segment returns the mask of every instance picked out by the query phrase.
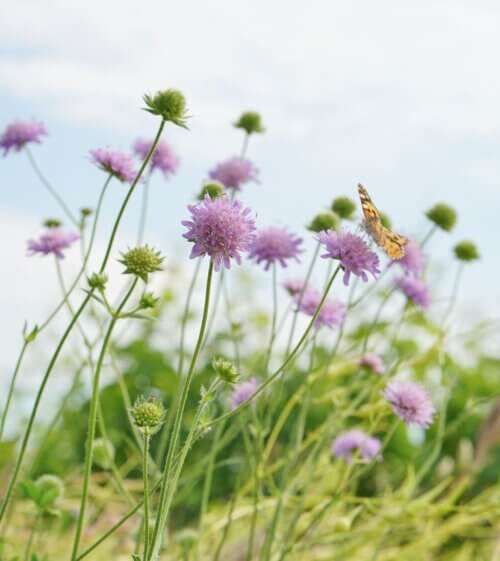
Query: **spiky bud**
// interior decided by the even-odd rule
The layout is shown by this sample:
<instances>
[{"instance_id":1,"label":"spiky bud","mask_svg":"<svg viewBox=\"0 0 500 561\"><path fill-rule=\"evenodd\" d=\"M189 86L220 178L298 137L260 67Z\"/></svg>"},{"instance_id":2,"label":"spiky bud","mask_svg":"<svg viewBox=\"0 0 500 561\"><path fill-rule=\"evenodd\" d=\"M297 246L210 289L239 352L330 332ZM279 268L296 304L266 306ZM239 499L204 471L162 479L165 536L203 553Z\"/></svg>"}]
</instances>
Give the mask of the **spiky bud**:
<instances>
[{"instance_id":1,"label":"spiky bud","mask_svg":"<svg viewBox=\"0 0 500 561\"><path fill-rule=\"evenodd\" d=\"M104 291L108 280L107 274L103 273L93 273L87 280L88 284L91 289L95 289L100 291Z\"/></svg>"},{"instance_id":2,"label":"spiky bud","mask_svg":"<svg viewBox=\"0 0 500 561\"><path fill-rule=\"evenodd\" d=\"M159 91L154 95L144 94L144 102L147 104L145 110L155 115L161 116L165 120L184 128L188 128L186 124L187 115L186 112L186 101L184 96L179 90L173 89L168 89L163 91Z\"/></svg>"},{"instance_id":3,"label":"spiky bud","mask_svg":"<svg viewBox=\"0 0 500 561\"><path fill-rule=\"evenodd\" d=\"M443 203L439 203L430 208L426 213L427 218L437 226L443 230L448 232L452 230L456 223L457 219L457 215L455 210L451 207Z\"/></svg>"},{"instance_id":4,"label":"spiky bud","mask_svg":"<svg viewBox=\"0 0 500 561\"><path fill-rule=\"evenodd\" d=\"M153 396L151 396L146 399L143 397L139 397L134 404L131 410L131 415L137 428L145 434L152 435L158 431L163 423L165 418L165 409L160 400Z\"/></svg>"},{"instance_id":5,"label":"spiky bud","mask_svg":"<svg viewBox=\"0 0 500 561\"><path fill-rule=\"evenodd\" d=\"M139 303L139 307L142 309L150 309L155 308L159 300L159 298L155 297L153 293L149 292L147 292L142 295L140 300Z\"/></svg>"},{"instance_id":6,"label":"spiky bud","mask_svg":"<svg viewBox=\"0 0 500 561\"><path fill-rule=\"evenodd\" d=\"M468 262L476 260L480 258L480 256L476 245L472 241L468 240L463 240L455 245L453 250L456 257L461 261Z\"/></svg>"},{"instance_id":7,"label":"spiky bud","mask_svg":"<svg viewBox=\"0 0 500 561\"><path fill-rule=\"evenodd\" d=\"M324 231L338 228L340 220L338 215L332 211L327 211L318 213L307 227L311 231L317 233Z\"/></svg>"},{"instance_id":8,"label":"spiky bud","mask_svg":"<svg viewBox=\"0 0 500 561\"><path fill-rule=\"evenodd\" d=\"M62 226L62 222L58 219L54 218L48 218L50 219L46 219L43 223L43 226L50 229L54 228L58 228Z\"/></svg>"},{"instance_id":9,"label":"spiky bud","mask_svg":"<svg viewBox=\"0 0 500 561\"><path fill-rule=\"evenodd\" d=\"M263 133L265 129L262 124L261 116L258 112L252 111L243 112L238 121L233 124L237 128L243 129L249 135L253 133Z\"/></svg>"},{"instance_id":10,"label":"spiky bud","mask_svg":"<svg viewBox=\"0 0 500 561\"><path fill-rule=\"evenodd\" d=\"M35 485L43 496L46 507L52 506L57 500L63 497L65 488L64 483L60 477L50 474L46 474L41 476L35 481Z\"/></svg>"},{"instance_id":11,"label":"spiky bud","mask_svg":"<svg viewBox=\"0 0 500 561\"><path fill-rule=\"evenodd\" d=\"M93 443L93 460L95 464L99 467L104 470L109 470L112 466L114 461L115 455L115 450L114 446L110 440L103 438L96 438Z\"/></svg>"},{"instance_id":12,"label":"spiky bud","mask_svg":"<svg viewBox=\"0 0 500 561\"><path fill-rule=\"evenodd\" d=\"M147 282L149 274L162 270L161 266L164 258L159 254L161 253L146 245L133 248L122 254L122 258L118 261L125 266L124 274L131 274L140 278L145 282Z\"/></svg>"},{"instance_id":13,"label":"spiky bud","mask_svg":"<svg viewBox=\"0 0 500 561\"><path fill-rule=\"evenodd\" d=\"M341 196L334 199L331 206L331 210L337 214L340 218L345 219L351 219L356 209L356 204L349 197Z\"/></svg>"},{"instance_id":14,"label":"spiky bud","mask_svg":"<svg viewBox=\"0 0 500 561\"><path fill-rule=\"evenodd\" d=\"M237 382L239 374L235 366L229 361L221 357L215 358L212 362L212 366L216 374L224 381L230 384L233 384Z\"/></svg>"},{"instance_id":15,"label":"spiky bud","mask_svg":"<svg viewBox=\"0 0 500 561\"><path fill-rule=\"evenodd\" d=\"M198 200L203 200L207 194L208 194L211 199L215 199L222 196L225 192L225 188L223 184L217 181L211 181L204 184L198 196Z\"/></svg>"}]
</instances>

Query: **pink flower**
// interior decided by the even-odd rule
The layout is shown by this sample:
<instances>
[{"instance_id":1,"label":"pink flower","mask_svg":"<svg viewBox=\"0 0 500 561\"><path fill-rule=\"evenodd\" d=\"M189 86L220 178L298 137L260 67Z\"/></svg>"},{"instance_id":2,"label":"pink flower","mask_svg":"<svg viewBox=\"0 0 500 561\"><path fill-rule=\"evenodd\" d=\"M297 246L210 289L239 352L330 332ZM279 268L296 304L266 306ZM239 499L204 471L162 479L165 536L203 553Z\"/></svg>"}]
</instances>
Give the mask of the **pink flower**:
<instances>
[{"instance_id":1,"label":"pink flower","mask_svg":"<svg viewBox=\"0 0 500 561\"><path fill-rule=\"evenodd\" d=\"M326 299L323 304L319 313L315 321L315 326L318 328L324 326L332 328L341 326L345 318L346 312L346 306L338 300ZM303 294L302 299L299 305L299 310L311 317L313 317L322 299L322 295L314 289L307 289ZM299 294L294 298L299 301Z\"/></svg>"},{"instance_id":2,"label":"pink flower","mask_svg":"<svg viewBox=\"0 0 500 561\"><path fill-rule=\"evenodd\" d=\"M231 397L231 408L235 409L244 402L249 400L258 389L258 382L256 378L252 378L248 380L237 384L236 384L233 390Z\"/></svg>"},{"instance_id":3,"label":"pink flower","mask_svg":"<svg viewBox=\"0 0 500 561\"><path fill-rule=\"evenodd\" d=\"M209 174L210 178L219 181L227 188L236 190L240 190L242 185L251 181L257 181L257 171L252 162L246 159L238 157L233 157L218 164Z\"/></svg>"},{"instance_id":4,"label":"pink flower","mask_svg":"<svg viewBox=\"0 0 500 561\"><path fill-rule=\"evenodd\" d=\"M170 145L162 139L158 143L150 161L151 170L154 171L156 169L160 170L166 178L173 174L177 171L179 164L179 159ZM153 142L149 140L139 139L134 143L134 152L138 155L141 160L144 160L152 147Z\"/></svg>"},{"instance_id":5,"label":"pink flower","mask_svg":"<svg viewBox=\"0 0 500 561\"><path fill-rule=\"evenodd\" d=\"M339 435L332 444L332 454L337 457L345 459L348 463L352 461L352 457L355 452L359 452L363 460L367 460L380 459L381 441L375 437L371 437L362 431L354 428Z\"/></svg>"},{"instance_id":6,"label":"pink flower","mask_svg":"<svg viewBox=\"0 0 500 561\"><path fill-rule=\"evenodd\" d=\"M120 151L101 148L92 150L90 152L93 161L99 168L115 177L122 182L132 183L134 180L137 174L134 168L134 164L132 156Z\"/></svg>"},{"instance_id":7,"label":"pink flower","mask_svg":"<svg viewBox=\"0 0 500 561\"><path fill-rule=\"evenodd\" d=\"M50 228L40 235L39 240L28 240L28 255L33 255L38 253L44 255L52 254L59 259L63 259L64 255L63 251L71 246L80 236L73 232L66 232L58 228Z\"/></svg>"},{"instance_id":8,"label":"pink flower","mask_svg":"<svg viewBox=\"0 0 500 561\"><path fill-rule=\"evenodd\" d=\"M278 263L283 267L287 267L288 261L292 259L299 262L298 256L301 252L302 239L290 233L285 228L269 227L258 231L249 249L249 259L256 259L257 265L264 261L264 269L268 270L272 264Z\"/></svg>"},{"instance_id":9,"label":"pink flower","mask_svg":"<svg viewBox=\"0 0 500 561\"><path fill-rule=\"evenodd\" d=\"M31 122L27 122L17 121L7 126L6 128L0 137L0 148L3 148L4 152L4 157L11 150L18 152L28 143L40 143L41 136L48 135L45 126L41 123L33 121Z\"/></svg>"},{"instance_id":10,"label":"pink flower","mask_svg":"<svg viewBox=\"0 0 500 561\"><path fill-rule=\"evenodd\" d=\"M381 357L373 353L367 353L359 360L359 365L366 368L370 370L374 373L381 375L385 372L385 365Z\"/></svg>"},{"instance_id":11,"label":"pink flower","mask_svg":"<svg viewBox=\"0 0 500 561\"><path fill-rule=\"evenodd\" d=\"M423 387L415 382L407 381L393 380L387 387L384 393L385 398L390 403L395 414L408 424L413 424L426 429L432 422L435 410L429 395Z\"/></svg>"},{"instance_id":12,"label":"pink flower","mask_svg":"<svg viewBox=\"0 0 500 561\"><path fill-rule=\"evenodd\" d=\"M417 306L423 309L427 309L430 305L431 300L429 290L424 281L418 278L409 276L406 276L395 279L395 286L401 290L409 300L410 300Z\"/></svg>"}]
</instances>

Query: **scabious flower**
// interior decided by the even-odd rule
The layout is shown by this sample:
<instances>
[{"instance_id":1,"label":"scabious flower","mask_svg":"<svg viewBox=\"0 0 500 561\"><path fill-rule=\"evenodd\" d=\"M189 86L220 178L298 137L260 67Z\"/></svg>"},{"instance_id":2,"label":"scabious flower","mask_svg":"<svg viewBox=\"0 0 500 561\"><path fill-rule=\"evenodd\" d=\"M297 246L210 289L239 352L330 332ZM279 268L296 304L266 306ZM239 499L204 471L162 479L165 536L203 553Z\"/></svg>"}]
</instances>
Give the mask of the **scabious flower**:
<instances>
[{"instance_id":1,"label":"scabious flower","mask_svg":"<svg viewBox=\"0 0 500 561\"><path fill-rule=\"evenodd\" d=\"M405 253L402 258L393 262L401 266L406 273L416 276L421 275L425 267L425 262L426 262L424 254L419 244L413 240L409 240L405 246Z\"/></svg>"},{"instance_id":2,"label":"scabious flower","mask_svg":"<svg viewBox=\"0 0 500 561\"><path fill-rule=\"evenodd\" d=\"M455 245L453 249L455 255L457 259L464 262L468 262L476 260L480 258L479 252L476 245L472 241L468 240L463 240Z\"/></svg>"},{"instance_id":3,"label":"scabious flower","mask_svg":"<svg viewBox=\"0 0 500 561\"><path fill-rule=\"evenodd\" d=\"M375 279L380 272L378 256L371 250L367 244L360 236L344 231L337 232L333 231L319 232L318 239L326 247L326 253L321 256L324 258L338 259L344 272L343 281L345 285L348 285L351 273L359 277L366 282L368 279L367 273L371 273Z\"/></svg>"},{"instance_id":4,"label":"scabious flower","mask_svg":"<svg viewBox=\"0 0 500 561\"><path fill-rule=\"evenodd\" d=\"M158 143L150 161L151 171L157 169L162 172L166 179L177 171L179 164L179 159L169 144L161 139ZM152 146L153 141L142 139L137 139L133 147L135 153L140 159L144 160L147 156Z\"/></svg>"},{"instance_id":5,"label":"scabious flower","mask_svg":"<svg viewBox=\"0 0 500 561\"><path fill-rule=\"evenodd\" d=\"M428 287L423 280L412 276L403 276L405 277L400 277L395 280L395 286L401 290L409 300L410 300L417 306L423 309L427 309L430 304L430 295Z\"/></svg>"},{"instance_id":6,"label":"scabious flower","mask_svg":"<svg viewBox=\"0 0 500 561\"><path fill-rule=\"evenodd\" d=\"M40 235L40 237L36 240L28 240L28 255L33 255L38 253L44 255L52 254L59 259L64 259L64 250L70 247L80 236L74 232L68 232L58 228L50 228Z\"/></svg>"},{"instance_id":7,"label":"scabious flower","mask_svg":"<svg viewBox=\"0 0 500 561\"><path fill-rule=\"evenodd\" d=\"M385 369L385 365L381 357L373 353L367 353L360 358L359 365L362 367L366 368L372 372L380 375L384 373Z\"/></svg>"},{"instance_id":8,"label":"scabious flower","mask_svg":"<svg viewBox=\"0 0 500 561\"><path fill-rule=\"evenodd\" d=\"M250 160L238 157L233 157L218 164L209 174L210 178L221 182L226 188L230 188L236 190L240 190L242 185L250 181L257 181L257 170Z\"/></svg>"},{"instance_id":9,"label":"scabious flower","mask_svg":"<svg viewBox=\"0 0 500 561\"><path fill-rule=\"evenodd\" d=\"M268 270L272 264L278 263L283 267L287 267L288 261L292 259L299 262L298 256L301 252L302 239L287 231L287 229L279 227L270 227L259 230L249 248L249 259L255 259L257 264L264 262L264 269Z\"/></svg>"},{"instance_id":10,"label":"scabious flower","mask_svg":"<svg viewBox=\"0 0 500 561\"><path fill-rule=\"evenodd\" d=\"M339 327L344 321L346 313L346 306L338 300L326 299L323 304L319 313L315 321L315 326L318 328L325 326L330 328ZM315 314L316 310L321 302L322 296L319 292L313 289L306 289L300 301L299 295L295 296L300 311L311 317Z\"/></svg>"},{"instance_id":11,"label":"scabious flower","mask_svg":"<svg viewBox=\"0 0 500 561\"><path fill-rule=\"evenodd\" d=\"M26 122L18 121L12 123L6 127L0 137L0 146L4 151L4 157L11 150L18 152L28 143L40 143L41 136L48 135L45 127L42 123L33 121L31 122Z\"/></svg>"},{"instance_id":12,"label":"scabious flower","mask_svg":"<svg viewBox=\"0 0 500 561\"><path fill-rule=\"evenodd\" d=\"M354 453L359 452L363 460L369 461L380 457L381 443L379 439L371 437L362 431L357 429L352 429L341 434L333 441L331 450L333 455L339 458L343 458L348 462L350 462Z\"/></svg>"},{"instance_id":13,"label":"scabious flower","mask_svg":"<svg viewBox=\"0 0 500 561\"><path fill-rule=\"evenodd\" d=\"M231 395L231 408L235 409L241 404L251 398L258 388L258 382L256 378L252 378L248 380L237 384L236 384Z\"/></svg>"},{"instance_id":14,"label":"scabious flower","mask_svg":"<svg viewBox=\"0 0 500 561\"><path fill-rule=\"evenodd\" d=\"M165 419L165 409L161 401L153 396L151 396L146 399L143 397L139 397L130 411L134 423L137 428L146 435L153 435L159 430Z\"/></svg>"},{"instance_id":15,"label":"scabious flower","mask_svg":"<svg viewBox=\"0 0 500 561\"><path fill-rule=\"evenodd\" d=\"M304 290L305 286L305 281L300 279L287 279L283 284L283 286L290 296L295 296L300 294Z\"/></svg>"},{"instance_id":16,"label":"scabious flower","mask_svg":"<svg viewBox=\"0 0 500 561\"><path fill-rule=\"evenodd\" d=\"M125 266L124 274L131 274L140 278L146 283L148 280L149 274L162 270L162 265L164 258L160 253L147 245L146 245L133 248L122 254L122 258L118 261Z\"/></svg>"},{"instance_id":17,"label":"scabious flower","mask_svg":"<svg viewBox=\"0 0 500 561\"><path fill-rule=\"evenodd\" d=\"M399 417L407 424L411 424L426 428L432 423L433 417L435 410L429 395L423 387L415 382L399 380L393 380L387 387L384 393L384 397L391 405L394 413Z\"/></svg>"},{"instance_id":18,"label":"scabious flower","mask_svg":"<svg viewBox=\"0 0 500 561\"><path fill-rule=\"evenodd\" d=\"M256 227L250 209L245 207L238 201L230 200L226 195L212 200L207 194L202 202L188 206L192 218L181 223L189 230L182 236L194 244L191 253L190 258L207 255L211 257L216 271L220 270L222 264L229 270L233 258L238 264L242 263L240 253L248 250L254 238Z\"/></svg>"},{"instance_id":19,"label":"scabious flower","mask_svg":"<svg viewBox=\"0 0 500 561\"><path fill-rule=\"evenodd\" d=\"M99 168L117 178L119 181L132 183L136 176L136 172L134 168L134 163L132 157L124 152L102 148L90 150L90 154L93 161Z\"/></svg>"}]
</instances>

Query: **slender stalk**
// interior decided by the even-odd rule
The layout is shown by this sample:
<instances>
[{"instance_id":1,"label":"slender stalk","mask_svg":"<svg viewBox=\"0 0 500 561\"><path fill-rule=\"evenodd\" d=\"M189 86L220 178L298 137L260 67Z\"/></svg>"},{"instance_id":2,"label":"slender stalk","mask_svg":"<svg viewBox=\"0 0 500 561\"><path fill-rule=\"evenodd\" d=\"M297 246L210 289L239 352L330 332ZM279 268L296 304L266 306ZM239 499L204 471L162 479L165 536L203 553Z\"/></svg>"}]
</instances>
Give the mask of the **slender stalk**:
<instances>
[{"instance_id":1,"label":"slender stalk","mask_svg":"<svg viewBox=\"0 0 500 561\"><path fill-rule=\"evenodd\" d=\"M24 561L29 561L30 559L31 551L34 543L35 537L41 517L41 513L39 510L36 515L27 543L24 557Z\"/></svg>"},{"instance_id":2,"label":"slender stalk","mask_svg":"<svg viewBox=\"0 0 500 561\"><path fill-rule=\"evenodd\" d=\"M72 222L74 226L79 227L79 221L73 214L63 199L58 193L41 171L30 149L25 144L24 149L30 163L35 173L43 185L50 194L57 202L60 207L68 219Z\"/></svg>"},{"instance_id":3,"label":"slender stalk","mask_svg":"<svg viewBox=\"0 0 500 561\"><path fill-rule=\"evenodd\" d=\"M231 501L227 519L222 535L213 558L213 561L218 561L220 557L223 547L227 539L228 534L232 523L234 510L238 494L235 490ZM236 490L238 487L239 482L236 483Z\"/></svg>"},{"instance_id":4,"label":"slender stalk","mask_svg":"<svg viewBox=\"0 0 500 561\"><path fill-rule=\"evenodd\" d=\"M151 171L147 175L145 181L143 185L140 216L139 224L138 228L137 245L141 245L143 241L147 219L148 208L150 187Z\"/></svg>"},{"instance_id":5,"label":"slender stalk","mask_svg":"<svg viewBox=\"0 0 500 561\"><path fill-rule=\"evenodd\" d=\"M150 532L149 531L150 514L149 505L149 477L148 468L149 448L150 436L147 431L144 435L143 466L144 497L144 523L143 521L144 529L144 539L143 560L147 561L147 557L149 545Z\"/></svg>"},{"instance_id":6,"label":"slender stalk","mask_svg":"<svg viewBox=\"0 0 500 561\"><path fill-rule=\"evenodd\" d=\"M222 287L223 294L226 311L227 316L229 324L231 339L233 344L235 357L235 361L237 369L240 370L240 355L238 339L238 334L234 332L234 327L235 323L233 317L231 302L229 296L227 287L227 283L224 283Z\"/></svg>"},{"instance_id":7,"label":"slender stalk","mask_svg":"<svg viewBox=\"0 0 500 561\"><path fill-rule=\"evenodd\" d=\"M71 560L75 561L77 556L84 524L88 494L92 469L93 451L93 443L96 431L99 395L100 378L103 362L105 357L112 333L121 312L136 286L138 278L135 278L121 303L118 307L110 322L102 343L101 350L96 365L93 381L92 394L90 406L85 456L84 475L80 507L76 530L71 555Z\"/></svg>"},{"instance_id":8,"label":"slender stalk","mask_svg":"<svg viewBox=\"0 0 500 561\"><path fill-rule=\"evenodd\" d=\"M423 247L426 245L435 233L436 232L438 227L434 224L427 233L424 237L420 243L420 246Z\"/></svg>"},{"instance_id":9,"label":"slender stalk","mask_svg":"<svg viewBox=\"0 0 500 561\"><path fill-rule=\"evenodd\" d=\"M270 338L268 347L266 355L265 370L266 374L267 374L272 351L276 336L277 323L278 307L277 282L277 272L276 265L274 262L272 265L272 295L273 293L272 302L272 318Z\"/></svg>"},{"instance_id":10,"label":"slender stalk","mask_svg":"<svg viewBox=\"0 0 500 561\"><path fill-rule=\"evenodd\" d=\"M445 313L441 322L441 328L443 329L452 313L456 303L460 284L464 268L464 264L461 260L458 265L454 280L453 285L450 301Z\"/></svg>"},{"instance_id":11,"label":"slender stalk","mask_svg":"<svg viewBox=\"0 0 500 561\"><path fill-rule=\"evenodd\" d=\"M248 147L250 136L247 132L244 137L242 146L240 154L240 158L243 159L246 155L246 153L248 149Z\"/></svg>"},{"instance_id":12,"label":"slender stalk","mask_svg":"<svg viewBox=\"0 0 500 561\"><path fill-rule=\"evenodd\" d=\"M169 506L167 503L169 496L169 479L174 457L176 451L185 407L196 365L205 337L205 331L207 324L213 272L213 261L211 260L209 266L206 284L204 305L202 318L197 341L187 376L184 382L173 425L173 429L162 478L162 490L160 496L158 513L152 538L152 543L148 559L156 559L158 557L162 539L162 534L168 519L168 512Z\"/></svg>"},{"instance_id":13,"label":"slender stalk","mask_svg":"<svg viewBox=\"0 0 500 561\"><path fill-rule=\"evenodd\" d=\"M8 391L7 396L0 423L0 441L2 440L4 432L6 420L7 418L15 388L17 378L24 355L27 348L29 344L29 340L24 337L23 344L19 355L16 364L11 380Z\"/></svg>"}]
</instances>

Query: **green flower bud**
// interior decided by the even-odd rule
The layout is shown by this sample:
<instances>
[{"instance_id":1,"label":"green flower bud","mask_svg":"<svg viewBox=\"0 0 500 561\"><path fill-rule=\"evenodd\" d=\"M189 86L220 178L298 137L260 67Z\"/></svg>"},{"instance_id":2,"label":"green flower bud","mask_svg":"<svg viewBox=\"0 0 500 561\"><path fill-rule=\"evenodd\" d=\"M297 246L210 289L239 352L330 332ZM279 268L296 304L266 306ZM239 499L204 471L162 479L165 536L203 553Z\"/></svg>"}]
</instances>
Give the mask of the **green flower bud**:
<instances>
[{"instance_id":1,"label":"green flower bud","mask_svg":"<svg viewBox=\"0 0 500 561\"><path fill-rule=\"evenodd\" d=\"M59 499L63 497L65 488L64 483L60 477L50 474L46 474L39 477L35 482L35 484L40 493L43 506L48 507L52 506Z\"/></svg>"},{"instance_id":2,"label":"green flower bud","mask_svg":"<svg viewBox=\"0 0 500 561\"><path fill-rule=\"evenodd\" d=\"M107 275L104 273L93 273L87 280L88 284L91 289L96 289L100 291L106 290L105 289L108 279Z\"/></svg>"},{"instance_id":3,"label":"green flower bud","mask_svg":"<svg viewBox=\"0 0 500 561\"><path fill-rule=\"evenodd\" d=\"M140 300L139 303L139 307L143 309L150 309L155 308L159 300L159 298L155 297L153 293L149 292L147 292L142 295Z\"/></svg>"},{"instance_id":4,"label":"green flower bud","mask_svg":"<svg viewBox=\"0 0 500 561\"><path fill-rule=\"evenodd\" d=\"M348 197L342 196L334 199L331 206L331 210L337 214L340 218L345 219L351 219L356 209L356 204Z\"/></svg>"},{"instance_id":5,"label":"green flower bud","mask_svg":"<svg viewBox=\"0 0 500 561\"><path fill-rule=\"evenodd\" d=\"M223 184L217 181L211 181L204 184L198 196L199 201L200 200L204 199L207 193L211 199L217 198L223 195L225 191L225 188Z\"/></svg>"},{"instance_id":6,"label":"green flower bud","mask_svg":"<svg viewBox=\"0 0 500 561\"><path fill-rule=\"evenodd\" d=\"M457 215L455 210L451 207L443 203L438 203L433 207L426 212L427 218L437 226L443 230L448 232L452 230L456 223L457 219Z\"/></svg>"},{"instance_id":7,"label":"green flower bud","mask_svg":"<svg viewBox=\"0 0 500 561\"><path fill-rule=\"evenodd\" d=\"M146 94L143 101L147 104L145 110L155 115L161 116L165 121L169 121L183 128L188 128L186 124L186 101L184 95L179 91L175 89L169 89L157 92L154 96Z\"/></svg>"},{"instance_id":8,"label":"green flower bud","mask_svg":"<svg viewBox=\"0 0 500 561\"><path fill-rule=\"evenodd\" d=\"M337 214L332 211L326 211L316 215L311 222L307 227L311 231L317 233L324 231L338 228L340 220Z\"/></svg>"},{"instance_id":9,"label":"green flower bud","mask_svg":"<svg viewBox=\"0 0 500 561\"><path fill-rule=\"evenodd\" d=\"M124 274L131 274L140 278L145 282L147 282L149 274L162 270L161 266L164 258L162 257L160 253L151 248L147 245L143 245L129 250L125 253L122 254L122 259L118 260L126 267Z\"/></svg>"},{"instance_id":10,"label":"green flower bud","mask_svg":"<svg viewBox=\"0 0 500 561\"><path fill-rule=\"evenodd\" d=\"M220 357L216 358L212 361L212 366L216 374L224 381L230 384L233 384L237 382L239 374L235 366L229 361Z\"/></svg>"},{"instance_id":11,"label":"green flower bud","mask_svg":"<svg viewBox=\"0 0 500 561\"><path fill-rule=\"evenodd\" d=\"M253 133L262 133L266 130L262 125L261 118L260 114L256 112L252 111L247 111L242 114L239 119L234 125L236 128L240 128L246 131L247 134L249 135Z\"/></svg>"},{"instance_id":12,"label":"green flower bud","mask_svg":"<svg viewBox=\"0 0 500 561\"><path fill-rule=\"evenodd\" d=\"M149 396L146 400L143 396L138 398L131 410L131 415L137 428L145 434L151 435L157 432L163 423L165 418L165 409L160 400L153 396Z\"/></svg>"},{"instance_id":13,"label":"green flower bud","mask_svg":"<svg viewBox=\"0 0 500 561\"><path fill-rule=\"evenodd\" d=\"M391 228L392 222L390 218L387 214L383 212L379 212L381 222L383 226L387 228Z\"/></svg>"},{"instance_id":14,"label":"green flower bud","mask_svg":"<svg viewBox=\"0 0 500 561\"><path fill-rule=\"evenodd\" d=\"M62 226L62 222L58 219L52 218L48 218L50 219L46 219L43 223L43 226L50 229L54 228L58 228Z\"/></svg>"},{"instance_id":15,"label":"green flower bud","mask_svg":"<svg viewBox=\"0 0 500 561\"><path fill-rule=\"evenodd\" d=\"M95 464L99 467L104 470L109 470L112 466L114 461L115 455L115 450L114 446L110 440L102 438L96 438L93 443L93 460Z\"/></svg>"},{"instance_id":16,"label":"green flower bud","mask_svg":"<svg viewBox=\"0 0 500 561\"><path fill-rule=\"evenodd\" d=\"M478 250L476 246L472 241L468 240L463 240L455 245L453 250L456 257L461 261L473 261L479 259L480 257Z\"/></svg>"},{"instance_id":17,"label":"green flower bud","mask_svg":"<svg viewBox=\"0 0 500 561\"><path fill-rule=\"evenodd\" d=\"M26 343L30 343L34 341L38 335L39 329L38 325L35 325L31 331L28 331L28 328L26 323L23 328L23 336Z\"/></svg>"},{"instance_id":18,"label":"green flower bud","mask_svg":"<svg viewBox=\"0 0 500 561\"><path fill-rule=\"evenodd\" d=\"M87 207L84 207L80 209L80 212L81 216L85 218L93 214L93 210L91 208Z\"/></svg>"}]
</instances>

